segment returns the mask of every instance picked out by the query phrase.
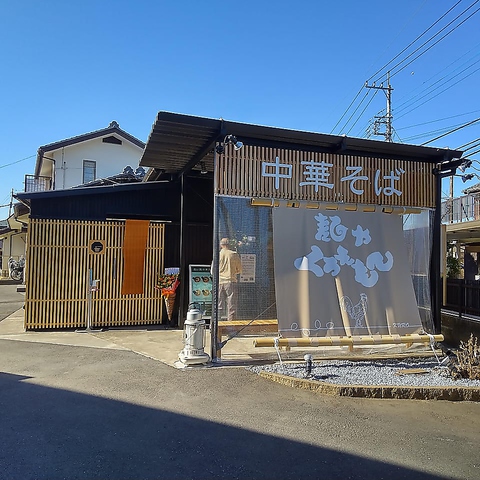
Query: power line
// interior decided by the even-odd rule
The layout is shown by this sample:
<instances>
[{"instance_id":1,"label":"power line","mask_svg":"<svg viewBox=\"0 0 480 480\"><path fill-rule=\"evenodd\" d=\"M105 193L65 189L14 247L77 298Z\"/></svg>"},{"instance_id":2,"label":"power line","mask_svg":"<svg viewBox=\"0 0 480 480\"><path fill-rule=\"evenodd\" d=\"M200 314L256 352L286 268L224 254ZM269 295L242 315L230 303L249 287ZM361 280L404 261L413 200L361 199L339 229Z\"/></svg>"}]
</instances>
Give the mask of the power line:
<instances>
[{"instance_id":1,"label":"power line","mask_svg":"<svg viewBox=\"0 0 480 480\"><path fill-rule=\"evenodd\" d=\"M430 137L433 135L446 132L447 131L458 126L463 125L463 122L462 124L458 124L445 127L430 131L421 133L407 137L406 136L405 140L410 141L421 138L426 137Z\"/></svg>"},{"instance_id":2,"label":"power line","mask_svg":"<svg viewBox=\"0 0 480 480\"><path fill-rule=\"evenodd\" d=\"M427 99L423 102L416 106L410 110L395 118L397 118L397 119L401 118L409 113L410 113L426 103L427 103L440 95L451 88L455 86L462 81L469 77L475 73L480 70L480 67L477 69L460 79L458 81L439 92L435 95L434 96Z\"/></svg>"},{"instance_id":3,"label":"power line","mask_svg":"<svg viewBox=\"0 0 480 480\"><path fill-rule=\"evenodd\" d=\"M379 73L389 66L389 65L404 53L405 51L422 37L438 23L463 0L460 0L453 6L435 22L421 34L418 36L406 47L392 59L388 62L370 77L367 81L369 81Z\"/></svg>"},{"instance_id":4,"label":"power line","mask_svg":"<svg viewBox=\"0 0 480 480\"><path fill-rule=\"evenodd\" d=\"M337 122L330 132L331 135L335 129L339 124L345 116L356 100L360 94L363 88L363 86L362 86L357 93L355 97L345 111L341 117Z\"/></svg>"},{"instance_id":5,"label":"power line","mask_svg":"<svg viewBox=\"0 0 480 480\"><path fill-rule=\"evenodd\" d=\"M409 62L401 67L398 71L393 71L431 41L454 22L458 19L471 8L480 1L480 0L476 0L475 2L468 7L461 13L429 39L412 52L406 57L395 65L390 69L391 77L392 77L404 69L432 48L449 35L469 19L478 12L480 8L476 10L466 18L435 42ZM380 77L375 81L380 81L381 77Z\"/></svg>"},{"instance_id":6,"label":"power line","mask_svg":"<svg viewBox=\"0 0 480 480\"><path fill-rule=\"evenodd\" d=\"M450 76L446 75L440 79L435 82L424 90L402 104L401 104L394 110L398 113L415 104L419 100L414 100L418 97L425 98L425 96L429 95L453 80L460 75L480 62L480 59L479 59L462 70L449 78L444 82L432 89L433 86ZM468 78L469 74L459 80L462 81L466 78ZM456 82L451 86L455 85L460 82ZM472 74L479 70L478 69L473 72L471 72ZM443 90L441 93L446 90Z\"/></svg>"},{"instance_id":7,"label":"power line","mask_svg":"<svg viewBox=\"0 0 480 480\"><path fill-rule=\"evenodd\" d=\"M450 71L450 67L459 61L473 50L478 51L479 43L471 50L457 59L445 68L421 84L424 85L444 71L448 71L449 73L425 88L416 95L405 101L399 105L394 109L397 119L401 118L412 111L414 111L417 107L413 108L406 113L399 116L398 114L409 106L413 106L418 102L424 99L428 95L432 94L432 92L445 85L459 75L467 70L480 61L480 60L471 64L456 75L450 78L436 88L432 90L432 87L443 80L449 77L451 73L455 72L463 66L467 64L471 59L465 62L455 69ZM422 104L426 103L450 88L449 86L436 95L425 100ZM451 86L454 86L467 78L477 71L477 70L465 76ZM476 53L472 58L472 59L479 55L480 53ZM382 109L378 115L381 115L385 109ZM405 95L399 99L401 100L406 97ZM416 87L412 92L419 89ZM422 98L415 100L418 97ZM469 113L475 113L474 111Z\"/></svg>"},{"instance_id":8,"label":"power line","mask_svg":"<svg viewBox=\"0 0 480 480\"><path fill-rule=\"evenodd\" d=\"M0 168L5 168L12 165L22 162L31 158L35 157L37 155L31 155L31 156L12 162L8 164L1 165Z\"/></svg>"},{"instance_id":9,"label":"power line","mask_svg":"<svg viewBox=\"0 0 480 480\"><path fill-rule=\"evenodd\" d=\"M397 107L396 111L400 110L400 111L405 109L411 101L420 96L423 98L428 95L442 87L475 65L480 62L480 59L449 78L444 82L431 90L433 86L445 79L451 74L446 75L438 80L428 87L426 89ZM413 104L417 102L414 101ZM430 90L430 92L427 91Z\"/></svg>"},{"instance_id":10,"label":"power line","mask_svg":"<svg viewBox=\"0 0 480 480\"><path fill-rule=\"evenodd\" d=\"M434 123L436 123L458 117L480 112L480 110L474 110L476 111L466 112L468 113L459 114L447 117L440 119L424 122L417 124L412 125L405 127L398 128L397 130L404 130Z\"/></svg>"},{"instance_id":11,"label":"power line","mask_svg":"<svg viewBox=\"0 0 480 480\"><path fill-rule=\"evenodd\" d=\"M476 154L480 152L480 149L477 149L477 150L468 154L469 157Z\"/></svg>"},{"instance_id":12,"label":"power line","mask_svg":"<svg viewBox=\"0 0 480 480\"><path fill-rule=\"evenodd\" d=\"M454 25L457 21L476 5L480 0L475 0L457 16L424 42L416 49L394 65L392 68L394 71L391 76L395 75L419 58L458 28L474 15L480 11L480 7L463 19L458 24ZM380 72L399 58L413 45L430 31L455 8L463 1L459 0L450 8L437 20L398 54L368 79L373 79ZM454 77L448 78L451 72L440 79L426 89L428 95L441 88L472 67L479 61L469 65L456 75ZM427 99L407 112L396 118L400 118L427 102L435 98L442 93L456 85L478 71L478 69L462 77L456 82ZM351 109L359 97L362 89L360 89L353 100L343 114L332 130L331 133L335 130ZM366 94L362 99L343 126L342 130L346 128L359 110L368 95ZM415 102L416 97L408 100L402 104L403 110L407 109L409 105L413 107L420 99ZM453 25L454 26L427 48L422 51L420 50ZM404 63L418 52L421 52L407 63ZM349 133L360 119L358 117L354 124L349 130ZM445 81L432 90L432 87L443 80ZM366 107L362 110L362 114L366 111ZM368 86L368 80L367 81L364 86ZM378 81L383 78L379 76ZM426 99L424 95L421 99ZM398 106L395 112L397 113Z\"/></svg>"},{"instance_id":13,"label":"power line","mask_svg":"<svg viewBox=\"0 0 480 480\"><path fill-rule=\"evenodd\" d=\"M441 135L421 144L421 146L422 146L426 145L457 131L473 124L480 121L480 117L478 118L460 126L446 133Z\"/></svg>"},{"instance_id":14,"label":"power line","mask_svg":"<svg viewBox=\"0 0 480 480\"><path fill-rule=\"evenodd\" d=\"M350 128L347 133L347 136L362 116L363 114L370 104L375 97L378 92L376 89L373 95L358 117L357 119Z\"/></svg>"},{"instance_id":15,"label":"power line","mask_svg":"<svg viewBox=\"0 0 480 480\"><path fill-rule=\"evenodd\" d=\"M470 150L471 150L479 146L480 146L480 143L478 142L477 142L467 149L463 150L464 152L464 154Z\"/></svg>"},{"instance_id":16,"label":"power line","mask_svg":"<svg viewBox=\"0 0 480 480\"><path fill-rule=\"evenodd\" d=\"M445 71L450 73L456 71L459 67L452 70L451 67L462 60L462 59L468 55L472 52L476 52L475 53L472 58L474 58L479 55L479 51L480 43L477 43L475 46L452 62L441 70L436 73L426 80L420 85L419 85L410 91L411 93L419 89ZM396 101L402 102L408 95L404 95ZM468 61L462 64L468 63ZM438 83L437 81L433 84ZM428 89L429 87L425 88Z\"/></svg>"},{"instance_id":17,"label":"power line","mask_svg":"<svg viewBox=\"0 0 480 480\"><path fill-rule=\"evenodd\" d=\"M362 99L353 112L347 121L342 128L341 131L344 130L352 118L356 113L365 100L368 95L369 95L370 91L368 89L367 91Z\"/></svg>"},{"instance_id":18,"label":"power line","mask_svg":"<svg viewBox=\"0 0 480 480\"><path fill-rule=\"evenodd\" d=\"M480 138L478 138L476 139L471 141L458 147L457 146L457 150L463 149L465 147L471 144L480 140Z\"/></svg>"}]
</instances>

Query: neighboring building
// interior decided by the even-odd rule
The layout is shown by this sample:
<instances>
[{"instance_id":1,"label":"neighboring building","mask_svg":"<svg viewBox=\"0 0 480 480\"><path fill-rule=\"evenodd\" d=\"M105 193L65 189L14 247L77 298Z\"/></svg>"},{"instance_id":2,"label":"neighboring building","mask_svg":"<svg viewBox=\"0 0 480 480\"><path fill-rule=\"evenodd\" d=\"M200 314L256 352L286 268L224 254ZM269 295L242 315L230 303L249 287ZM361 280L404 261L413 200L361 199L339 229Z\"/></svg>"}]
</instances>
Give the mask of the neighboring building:
<instances>
[{"instance_id":1,"label":"neighboring building","mask_svg":"<svg viewBox=\"0 0 480 480\"><path fill-rule=\"evenodd\" d=\"M15 215L11 215L7 220L0 221L0 241L4 244L2 245L1 266L1 277L9 277L8 266L8 261L11 256L16 260L25 255L26 235L27 228L25 223L22 222L23 218L16 219ZM22 205L18 205L21 207L22 211L27 209Z\"/></svg>"},{"instance_id":2,"label":"neighboring building","mask_svg":"<svg viewBox=\"0 0 480 480\"><path fill-rule=\"evenodd\" d=\"M117 122L112 121L107 128L102 129L42 146L38 150L34 175L25 175L25 192L29 192L64 189L88 183L95 180L109 177L121 173L128 165L133 171L137 168L145 145L143 142L129 134L120 128Z\"/></svg>"},{"instance_id":3,"label":"neighboring building","mask_svg":"<svg viewBox=\"0 0 480 480\"><path fill-rule=\"evenodd\" d=\"M116 121L112 121L107 128L98 130L42 146L38 150L34 175L25 174L25 192L34 192L66 189L84 184L98 185L104 182L109 183L109 178L118 179L118 183L128 182L143 177L144 169L138 166L145 144L140 140L121 129ZM14 214L5 221L7 225L0 227L0 238L4 244L1 268L3 275L8 275L8 260L11 256L17 260L21 255L25 255L26 227L28 220L28 209L20 204L15 204Z\"/></svg>"},{"instance_id":4,"label":"neighboring building","mask_svg":"<svg viewBox=\"0 0 480 480\"><path fill-rule=\"evenodd\" d=\"M2 268L3 260L3 240L4 239L0 238L0 278L4 276L3 273L4 273ZM0 232L1 232L6 228L8 227L8 222L5 220L0 220Z\"/></svg>"},{"instance_id":5,"label":"neighboring building","mask_svg":"<svg viewBox=\"0 0 480 480\"><path fill-rule=\"evenodd\" d=\"M445 225L446 237L446 241L455 256L459 259L462 266L462 272L460 277L469 280L478 280L480 259L478 254L480 251L480 184L477 184L462 191L464 195L442 202L442 221Z\"/></svg>"}]
</instances>

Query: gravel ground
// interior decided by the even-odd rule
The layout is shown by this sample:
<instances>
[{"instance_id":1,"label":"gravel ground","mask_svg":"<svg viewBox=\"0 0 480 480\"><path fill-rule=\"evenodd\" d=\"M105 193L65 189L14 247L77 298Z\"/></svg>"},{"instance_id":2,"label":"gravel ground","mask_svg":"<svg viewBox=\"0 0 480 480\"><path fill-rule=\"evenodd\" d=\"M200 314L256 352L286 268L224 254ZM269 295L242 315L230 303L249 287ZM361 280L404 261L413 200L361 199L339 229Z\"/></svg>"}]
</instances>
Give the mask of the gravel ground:
<instances>
[{"instance_id":1,"label":"gravel ground","mask_svg":"<svg viewBox=\"0 0 480 480\"><path fill-rule=\"evenodd\" d=\"M463 379L455 380L450 377L448 367L439 363L435 358L423 358L419 359L392 359L364 361L336 360L330 360L314 362L312 366L311 374L307 376L305 363L288 363L249 367L250 370L256 373L263 371L282 374L293 377L313 380L342 385L402 386L435 387L480 387L480 380L473 380ZM421 369L422 373L411 373L417 369Z\"/></svg>"}]
</instances>

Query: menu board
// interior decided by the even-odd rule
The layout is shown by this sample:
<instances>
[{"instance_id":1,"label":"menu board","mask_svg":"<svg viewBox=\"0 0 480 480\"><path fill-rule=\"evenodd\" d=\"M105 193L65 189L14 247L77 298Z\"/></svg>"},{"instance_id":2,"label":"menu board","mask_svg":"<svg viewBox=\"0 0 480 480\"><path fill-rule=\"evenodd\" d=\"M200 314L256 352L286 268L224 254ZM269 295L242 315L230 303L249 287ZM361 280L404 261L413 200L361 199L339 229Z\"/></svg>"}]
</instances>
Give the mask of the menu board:
<instances>
[{"instance_id":1,"label":"menu board","mask_svg":"<svg viewBox=\"0 0 480 480\"><path fill-rule=\"evenodd\" d=\"M211 318L212 312L212 300L213 278L210 269L210 265L189 265L189 303L198 303L200 308L203 312L203 318Z\"/></svg>"},{"instance_id":2,"label":"menu board","mask_svg":"<svg viewBox=\"0 0 480 480\"><path fill-rule=\"evenodd\" d=\"M240 283L255 283L256 259L256 254L241 254L242 273L240 276Z\"/></svg>"}]
</instances>

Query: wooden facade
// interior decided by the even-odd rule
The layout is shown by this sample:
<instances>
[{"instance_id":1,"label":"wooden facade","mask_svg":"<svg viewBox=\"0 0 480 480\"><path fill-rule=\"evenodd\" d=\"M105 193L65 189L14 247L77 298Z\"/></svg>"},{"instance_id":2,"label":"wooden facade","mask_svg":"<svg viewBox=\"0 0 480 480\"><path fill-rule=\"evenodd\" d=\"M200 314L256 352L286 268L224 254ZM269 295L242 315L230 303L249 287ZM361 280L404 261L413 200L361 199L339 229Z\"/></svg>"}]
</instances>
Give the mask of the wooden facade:
<instances>
[{"instance_id":1,"label":"wooden facade","mask_svg":"<svg viewBox=\"0 0 480 480\"><path fill-rule=\"evenodd\" d=\"M433 171L434 165L424 162L414 161L410 158L403 160L334 153L322 153L245 145L241 150L235 151L229 146L224 155L218 155L216 175L217 185L216 194L249 197L256 197L343 203L435 208L436 202L436 180Z\"/></svg>"},{"instance_id":2,"label":"wooden facade","mask_svg":"<svg viewBox=\"0 0 480 480\"><path fill-rule=\"evenodd\" d=\"M164 244L165 228L163 224L151 223L149 227L147 247L145 254L144 287L144 295L120 295L123 278L123 255L122 250L125 225L123 221L80 221L48 219L30 219L28 237L26 281L25 326L26 330L65 328L82 328L86 326L87 318L87 297L90 268L94 279L100 280L98 291L92 293L92 327L99 327L155 324L162 323L162 299L159 291L155 287L157 274L164 269ZM101 252L95 253L91 247L92 242L101 242L105 247Z\"/></svg>"}]
</instances>

